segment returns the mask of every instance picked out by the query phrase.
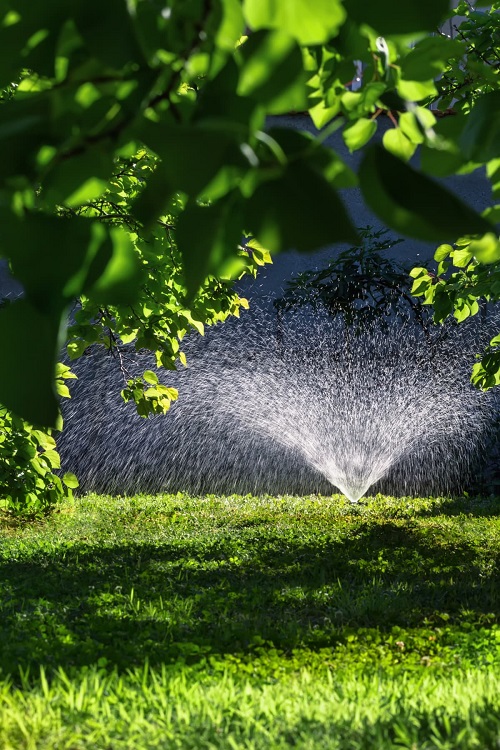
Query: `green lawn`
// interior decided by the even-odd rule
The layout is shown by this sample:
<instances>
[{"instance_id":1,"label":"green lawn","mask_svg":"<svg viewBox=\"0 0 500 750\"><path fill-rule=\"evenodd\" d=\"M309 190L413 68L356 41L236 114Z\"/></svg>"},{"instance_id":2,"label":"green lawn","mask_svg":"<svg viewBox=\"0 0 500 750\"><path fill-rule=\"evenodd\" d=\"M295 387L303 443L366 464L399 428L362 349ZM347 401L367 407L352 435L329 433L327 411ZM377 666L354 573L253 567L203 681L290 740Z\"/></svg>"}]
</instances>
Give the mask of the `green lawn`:
<instances>
[{"instance_id":1,"label":"green lawn","mask_svg":"<svg viewBox=\"0 0 500 750\"><path fill-rule=\"evenodd\" d=\"M272 498L194 498L177 496L127 498L86 497L62 507L47 521L21 525L0 516L0 748L49 750L175 748L327 748L498 749L500 738L500 499L398 499L379 497L353 507L340 497Z\"/></svg>"}]
</instances>

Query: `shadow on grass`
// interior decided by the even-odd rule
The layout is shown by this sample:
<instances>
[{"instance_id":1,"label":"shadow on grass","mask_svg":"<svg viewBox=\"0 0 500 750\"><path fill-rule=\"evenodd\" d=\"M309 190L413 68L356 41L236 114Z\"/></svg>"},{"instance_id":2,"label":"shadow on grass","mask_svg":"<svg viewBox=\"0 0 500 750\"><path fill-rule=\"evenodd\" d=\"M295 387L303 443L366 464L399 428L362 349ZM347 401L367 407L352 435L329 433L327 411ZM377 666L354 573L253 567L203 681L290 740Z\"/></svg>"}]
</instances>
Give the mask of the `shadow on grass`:
<instances>
[{"instance_id":1,"label":"shadow on grass","mask_svg":"<svg viewBox=\"0 0 500 750\"><path fill-rule=\"evenodd\" d=\"M463 515L473 517L500 517L500 496L490 496L488 497L462 497L445 499L438 503L435 503L427 509L416 510L411 514L415 517L438 516L456 516Z\"/></svg>"},{"instance_id":2,"label":"shadow on grass","mask_svg":"<svg viewBox=\"0 0 500 750\"><path fill-rule=\"evenodd\" d=\"M499 555L460 541L448 541L441 533L385 522L352 530L345 539L303 537L269 532L264 535L250 526L240 533L237 546L231 534L215 535L202 546L193 540L175 544L129 543L97 548L81 543L38 554L35 558L4 561L0 566L0 580L3 592L0 608L0 668L5 672L17 672L18 665L81 666L98 662L124 669L148 660L152 666L181 658L196 661L204 654L236 653L250 649L256 638L272 641L277 648L288 650L297 646L324 647L342 643L353 628L378 628L388 633L395 626L410 628L434 622L460 623L465 617L475 624L500 622L500 588Z\"/></svg>"}]
</instances>

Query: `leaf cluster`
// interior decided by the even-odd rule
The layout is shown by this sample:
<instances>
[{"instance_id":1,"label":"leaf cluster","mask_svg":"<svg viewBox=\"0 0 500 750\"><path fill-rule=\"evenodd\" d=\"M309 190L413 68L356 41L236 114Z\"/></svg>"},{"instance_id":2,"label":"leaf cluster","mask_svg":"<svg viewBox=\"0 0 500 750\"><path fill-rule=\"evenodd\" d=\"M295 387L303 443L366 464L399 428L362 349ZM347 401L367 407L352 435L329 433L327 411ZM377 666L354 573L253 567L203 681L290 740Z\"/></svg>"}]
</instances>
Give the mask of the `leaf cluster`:
<instances>
[{"instance_id":1,"label":"leaf cluster","mask_svg":"<svg viewBox=\"0 0 500 750\"><path fill-rule=\"evenodd\" d=\"M461 23L451 21L458 39L465 44L465 52L461 58L450 58L445 69L436 84L438 90L440 110L453 106L454 110L459 102L461 108L470 108L476 99L498 88L498 77L500 69L500 29L498 21L499 2L494 2L488 7L476 10L467 0L461 0L454 11L455 17L466 17Z\"/></svg>"},{"instance_id":2,"label":"leaf cluster","mask_svg":"<svg viewBox=\"0 0 500 750\"><path fill-rule=\"evenodd\" d=\"M435 271L420 267L413 268L410 274L413 278L412 295L423 298L423 304L432 305L434 322L442 323L450 316L454 317L459 323L481 311L486 312L486 304L500 301L500 242L495 234L489 233L478 239L467 237L459 239L453 246L446 244L438 246L433 259L438 262ZM493 337L479 362L474 365L471 378L473 383L485 390L500 384L500 336Z\"/></svg>"},{"instance_id":3,"label":"leaf cluster","mask_svg":"<svg viewBox=\"0 0 500 750\"><path fill-rule=\"evenodd\" d=\"M463 1L455 11L457 15L465 15L465 21L455 27L458 38L467 46L463 57L449 60L447 68L439 82L440 108L453 103L454 117L440 121L435 128L437 151L424 145L422 152L422 164L429 172L443 177L455 172L468 173L484 165L492 190L492 205L483 212L483 217L492 223L491 231L475 235L468 233L460 237L451 245L447 243L438 246L434 256L437 266L434 270L415 268L411 273L414 280L412 294L423 298L425 304L433 306L435 323L440 323L450 316L461 322L500 300L500 243L497 229L500 218L500 147L498 117L500 102L500 36L498 24L498 3L493 3L489 10L479 12ZM500 384L500 360L499 337L495 336L473 368L471 381L480 388L487 389Z\"/></svg>"},{"instance_id":4,"label":"leaf cluster","mask_svg":"<svg viewBox=\"0 0 500 750\"><path fill-rule=\"evenodd\" d=\"M160 400L143 378L131 379L126 366L126 354L131 349L152 351L156 367L175 369L177 361L186 366L186 358L180 347L183 338L191 329L203 335L205 326L222 322L230 315L239 316L240 310L248 307L248 302L233 290L230 275L223 279L212 275L206 278L187 306L185 272L177 242L179 218L185 208L185 201L180 194L174 195L150 231L146 232L132 213L132 204L138 199L158 167L158 159L144 149L129 159L119 159L109 186L99 198L86 202L76 209L60 208L60 214L90 218L107 225L124 227L131 241L135 258L141 269L139 297L132 302L117 300L116 304L110 304L93 294L81 295L73 312L67 334L69 359L73 360L83 355L90 346L103 346L115 357L127 386L124 390L125 401L135 401L141 415L164 413L168 408L172 389L166 389ZM259 265L271 260L263 249L250 249L246 243L241 245L234 266L234 272L255 274Z\"/></svg>"},{"instance_id":5,"label":"leaf cluster","mask_svg":"<svg viewBox=\"0 0 500 750\"><path fill-rule=\"evenodd\" d=\"M489 233L492 224L406 162L418 146L450 155L456 146L473 163L489 160L496 131L487 118L494 104L480 96L474 108L483 108L458 135L435 134L439 124L425 106L439 94L434 79L468 51L467 41L429 36L448 14L448 0L406 3L404 12L395 0L367 4L358 0L316 2L313 14L306 0L270 4L257 0L173 0L167 9L160 0L115 0L99 5L94 0L54 1L49 14L39 5L7 0L0 16L0 85L7 89L0 105L0 135L4 156L0 168L0 210L3 227L0 252L25 290L25 297L0 312L0 346L11 354L0 366L0 402L35 423L54 424L58 415L53 373L60 333L75 298L83 299L77 326L97 325L98 342L107 327L115 337L136 335L137 342L172 364L180 333L190 321L175 302L167 322L155 312L169 294L184 294L184 307L198 324L204 321L190 307L209 275L224 280L245 270L240 238L248 231L266 251L276 252L292 247L305 252L337 241L358 242L357 234L337 190L359 183L365 200L384 222L404 235L447 242L459 235ZM332 130L340 127L351 151L368 144L383 112L394 118L395 127L384 136L383 145L367 147L357 176L317 138L265 129L265 116L293 110L309 109L316 125ZM159 228L178 200L181 207L175 222L175 244L182 262L182 284L165 258L173 244ZM116 167L144 152L149 156L135 174L142 187L120 185ZM39 333L33 356L38 377L26 373L24 344L34 329ZM147 296L155 263L158 270L172 286ZM87 346L88 334L72 330L73 355ZM358 59L365 66L360 89L349 89ZM226 314L227 286L222 284L222 309L209 312L209 319Z\"/></svg>"},{"instance_id":6,"label":"leaf cluster","mask_svg":"<svg viewBox=\"0 0 500 750\"><path fill-rule=\"evenodd\" d=\"M0 508L16 514L37 514L47 510L60 500L72 498L72 490L79 485L75 476L69 472L59 477L60 460L54 435L55 431L48 428L36 428L4 407L0 407ZM58 364L56 372L56 386L60 397L70 397L68 388L63 380L76 377L66 365ZM58 429L62 429L62 419L59 418Z\"/></svg>"}]
</instances>

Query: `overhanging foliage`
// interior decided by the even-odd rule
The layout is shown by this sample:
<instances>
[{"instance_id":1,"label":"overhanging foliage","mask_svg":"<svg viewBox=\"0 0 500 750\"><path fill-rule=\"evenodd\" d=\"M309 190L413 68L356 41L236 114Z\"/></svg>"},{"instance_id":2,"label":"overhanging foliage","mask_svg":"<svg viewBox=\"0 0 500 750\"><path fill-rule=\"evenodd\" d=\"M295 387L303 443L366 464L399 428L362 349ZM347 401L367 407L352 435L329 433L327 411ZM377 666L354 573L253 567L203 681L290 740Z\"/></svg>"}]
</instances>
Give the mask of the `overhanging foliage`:
<instances>
[{"instance_id":1,"label":"overhanging foliage","mask_svg":"<svg viewBox=\"0 0 500 750\"><path fill-rule=\"evenodd\" d=\"M79 294L102 305L142 303L143 260L128 229L80 209L111 191L117 163L145 149L159 159L155 170L144 176L144 187L130 205L130 217L146 237L168 213L176 195L182 204L176 243L184 260L186 307L207 274L231 275L243 229L275 252L293 246L306 251L339 240L355 241L356 234L335 190L358 180L339 158L315 140L264 133L265 115L307 107L317 126L342 127L351 151L366 144L376 131L378 112L400 111L398 127L384 136L384 146L367 147L358 176L367 203L391 226L413 236L453 241L457 234L484 235L494 231L490 217L480 217L441 186L404 163L417 146L455 163L452 171L474 168L483 162L494 175L498 135L497 68L482 53L473 60L477 84L472 109L462 105L453 129L440 125L425 106L440 94L436 76L470 53L467 39L428 35L446 15L447 2L417 3L402 14L400 4L389 0L369 4L331 0L311 5L300 0L266 3L259 0L175 0L167 6L160 0L53 2L50 7L11 0L2 3L0 35L0 84L7 88L16 83L15 95L6 94L0 109L0 138L4 145L0 174L0 207L3 223L0 251L26 289L25 299L0 312L0 345L9 351L0 366L0 401L36 423L54 424L58 413L52 374L68 305ZM348 88L358 59L364 63L363 84L355 93ZM26 367L26 343L38 332L32 367ZM36 363L37 378L29 372Z\"/></svg>"}]
</instances>

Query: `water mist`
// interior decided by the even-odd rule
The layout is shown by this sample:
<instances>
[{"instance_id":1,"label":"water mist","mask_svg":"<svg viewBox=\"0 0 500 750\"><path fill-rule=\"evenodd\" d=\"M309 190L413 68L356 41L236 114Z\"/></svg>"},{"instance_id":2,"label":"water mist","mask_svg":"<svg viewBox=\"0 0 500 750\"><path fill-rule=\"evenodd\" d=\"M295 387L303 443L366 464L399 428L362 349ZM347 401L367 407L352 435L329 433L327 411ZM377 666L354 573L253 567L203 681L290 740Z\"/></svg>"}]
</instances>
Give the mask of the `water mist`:
<instances>
[{"instance_id":1,"label":"water mist","mask_svg":"<svg viewBox=\"0 0 500 750\"><path fill-rule=\"evenodd\" d=\"M426 332L414 323L397 319L358 335L321 313L290 320L277 337L273 314L258 311L207 332L206 338L192 337L186 344L189 368L160 374L162 381L179 388L179 399L167 415L144 420L137 416L132 405L120 402L121 376L114 360L103 352L93 352L73 365L79 378L73 389L73 398L65 406L65 431L60 442L63 467L78 474L83 490L124 493L186 490L193 493L344 493L353 503L368 492L383 491L399 494L445 493L461 489L477 466L497 410L495 393L480 393L469 382L474 355L491 334L478 319L468 325L441 327ZM127 352L127 368L136 375L151 367L150 355Z\"/></svg>"}]
</instances>

